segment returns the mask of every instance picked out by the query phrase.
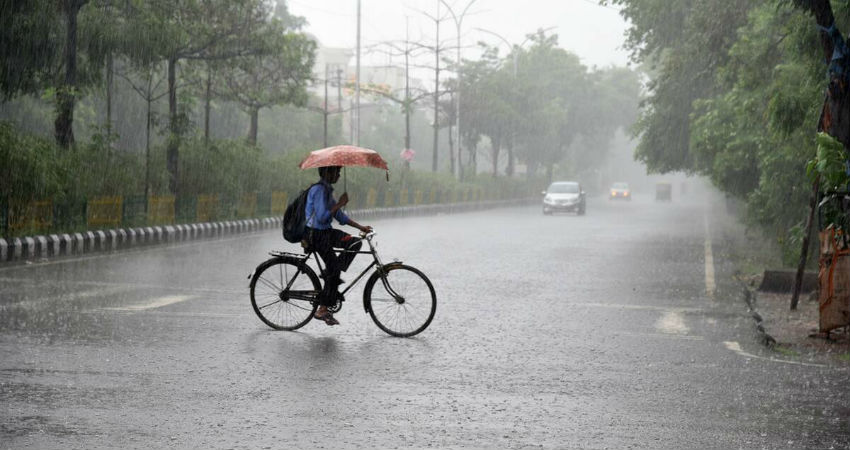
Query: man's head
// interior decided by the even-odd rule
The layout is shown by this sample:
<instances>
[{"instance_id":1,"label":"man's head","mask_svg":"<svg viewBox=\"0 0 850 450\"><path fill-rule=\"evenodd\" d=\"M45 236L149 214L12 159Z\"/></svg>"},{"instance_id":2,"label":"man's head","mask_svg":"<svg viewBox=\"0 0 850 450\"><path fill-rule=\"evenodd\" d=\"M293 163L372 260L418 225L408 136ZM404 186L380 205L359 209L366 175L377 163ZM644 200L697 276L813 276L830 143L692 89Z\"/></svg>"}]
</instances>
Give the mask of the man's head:
<instances>
[{"instance_id":1,"label":"man's head","mask_svg":"<svg viewBox=\"0 0 850 450\"><path fill-rule=\"evenodd\" d=\"M318 168L320 178L332 184L338 181L340 174L341 166L329 166Z\"/></svg>"}]
</instances>

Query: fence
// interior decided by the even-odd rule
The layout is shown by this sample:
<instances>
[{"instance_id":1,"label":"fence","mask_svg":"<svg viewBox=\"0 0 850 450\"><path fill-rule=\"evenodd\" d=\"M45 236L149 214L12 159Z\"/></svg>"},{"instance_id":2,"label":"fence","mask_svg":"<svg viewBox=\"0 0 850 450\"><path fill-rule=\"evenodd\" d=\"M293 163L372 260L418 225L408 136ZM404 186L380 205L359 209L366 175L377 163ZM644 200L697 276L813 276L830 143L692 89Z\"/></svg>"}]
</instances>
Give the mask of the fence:
<instances>
[{"instance_id":1,"label":"fence","mask_svg":"<svg viewBox=\"0 0 850 450\"><path fill-rule=\"evenodd\" d=\"M170 195L144 197L140 196L99 196L77 202L58 202L47 199L16 205L0 204L0 237L11 237L55 233L65 233L110 228L172 225L180 223L201 223L228 220L282 216L288 203L298 192L275 191L266 193L250 192L239 195L209 194L176 198ZM405 188L398 190L388 188L381 189L352 190L350 209L367 209L467 202L479 202L487 200L506 200L520 197L523 193L513 189L509 190L487 191L479 187L415 190Z\"/></svg>"}]
</instances>

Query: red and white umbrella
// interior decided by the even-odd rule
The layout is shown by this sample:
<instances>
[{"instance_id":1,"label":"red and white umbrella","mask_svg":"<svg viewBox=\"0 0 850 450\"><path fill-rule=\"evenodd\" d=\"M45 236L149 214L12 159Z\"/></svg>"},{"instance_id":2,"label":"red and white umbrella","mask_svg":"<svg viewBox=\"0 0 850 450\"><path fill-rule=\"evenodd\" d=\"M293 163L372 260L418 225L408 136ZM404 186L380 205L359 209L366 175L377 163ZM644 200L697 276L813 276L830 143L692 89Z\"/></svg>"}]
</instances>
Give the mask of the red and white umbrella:
<instances>
[{"instance_id":1,"label":"red and white umbrella","mask_svg":"<svg viewBox=\"0 0 850 450\"><path fill-rule=\"evenodd\" d=\"M389 182L389 173L387 162L375 151L370 149L349 145L340 145L313 151L299 164L300 169L305 169L332 166L353 167L372 167L386 170L386 177ZM344 176L344 186L347 191L347 177Z\"/></svg>"},{"instance_id":2,"label":"red and white umbrella","mask_svg":"<svg viewBox=\"0 0 850 450\"><path fill-rule=\"evenodd\" d=\"M363 167L373 167L388 170L387 162L375 151L370 149L348 145L341 145L312 151L298 166L302 169L335 166L350 167L354 166Z\"/></svg>"}]
</instances>

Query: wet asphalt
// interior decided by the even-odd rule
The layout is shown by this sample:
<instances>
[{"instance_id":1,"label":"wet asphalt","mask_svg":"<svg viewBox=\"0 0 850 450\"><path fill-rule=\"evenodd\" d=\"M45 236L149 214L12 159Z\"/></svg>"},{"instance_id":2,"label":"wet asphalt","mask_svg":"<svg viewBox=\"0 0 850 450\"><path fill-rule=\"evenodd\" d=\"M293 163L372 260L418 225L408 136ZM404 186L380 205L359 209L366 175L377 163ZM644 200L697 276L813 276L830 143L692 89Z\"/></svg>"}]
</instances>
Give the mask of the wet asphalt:
<instances>
[{"instance_id":1,"label":"wet asphalt","mask_svg":"<svg viewBox=\"0 0 850 450\"><path fill-rule=\"evenodd\" d=\"M415 339L391 338L378 329L363 310L359 283L337 316L342 324L333 328L315 321L295 333L270 330L254 316L248 296L248 274L274 250L299 251L273 231L88 257L0 267L0 448L96 449L119 448L464 448L701 449L850 448L850 382L846 366L798 360L762 348L732 273L736 229L715 197L694 192L668 204L639 193L633 202L611 202L602 197L589 198L586 216L542 216L539 205L462 214L373 221L383 260L400 259L428 274L438 294L438 310L432 325ZM368 262L362 254L344 278L351 280Z\"/></svg>"}]
</instances>

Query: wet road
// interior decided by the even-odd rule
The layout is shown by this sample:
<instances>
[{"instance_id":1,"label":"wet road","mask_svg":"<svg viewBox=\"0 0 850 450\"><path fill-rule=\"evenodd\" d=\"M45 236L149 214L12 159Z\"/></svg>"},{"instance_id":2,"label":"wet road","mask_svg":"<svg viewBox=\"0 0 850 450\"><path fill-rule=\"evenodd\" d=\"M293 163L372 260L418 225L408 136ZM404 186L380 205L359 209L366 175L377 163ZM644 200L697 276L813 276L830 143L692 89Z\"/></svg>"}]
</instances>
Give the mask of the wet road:
<instances>
[{"instance_id":1,"label":"wet road","mask_svg":"<svg viewBox=\"0 0 850 450\"><path fill-rule=\"evenodd\" d=\"M618 448L850 448L850 386L847 369L784 359L760 347L727 258L736 230L728 224L721 206L685 199L659 204L640 196L630 203L590 199L587 216L542 216L538 206L445 216L374 221L382 258L398 258L428 273L438 293L438 311L430 328L414 339L390 338L380 331L363 311L357 288L338 316L341 327L312 322L298 332L274 332L256 319L249 303L247 274L274 249L294 251L275 231L94 257L0 268L0 448ZM350 272L367 264L362 255Z\"/></svg>"}]
</instances>

